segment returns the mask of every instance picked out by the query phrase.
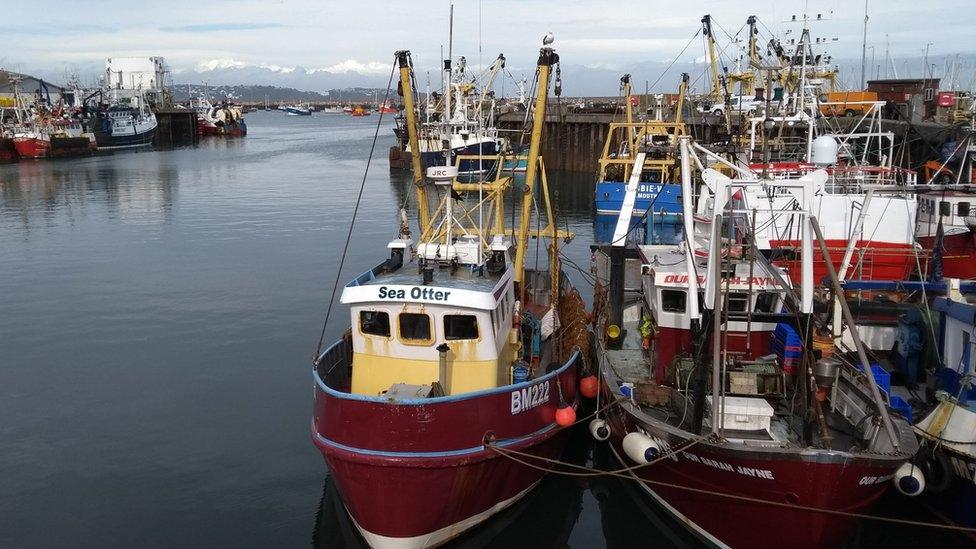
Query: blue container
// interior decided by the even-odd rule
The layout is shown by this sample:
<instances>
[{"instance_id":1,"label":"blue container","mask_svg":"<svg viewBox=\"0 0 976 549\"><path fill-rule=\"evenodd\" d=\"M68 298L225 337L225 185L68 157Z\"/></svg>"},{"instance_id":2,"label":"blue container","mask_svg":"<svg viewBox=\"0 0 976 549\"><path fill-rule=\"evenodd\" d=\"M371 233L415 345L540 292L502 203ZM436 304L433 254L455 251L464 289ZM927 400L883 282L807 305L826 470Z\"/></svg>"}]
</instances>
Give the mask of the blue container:
<instances>
[{"instance_id":1,"label":"blue container","mask_svg":"<svg viewBox=\"0 0 976 549\"><path fill-rule=\"evenodd\" d=\"M896 395L892 395L890 398L890 406L892 410L902 415L911 423L913 423L913 412L911 406L902 398Z\"/></svg>"},{"instance_id":2,"label":"blue container","mask_svg":"<svg viewBox=\"0 0 976 549\"><path fill-rule=\"evenodd\" d=\"M513 364L513 382L518 383L527 382L529 375L529 368L527 364L523 362Z\"/></svg>"},{"instance_id":3,"label":"blue container","mask_svg":"<svg viewBox=\"0 0 976 549\"><path fill-rule=\"evenodd\" d=\"M799 335L791 325L785 323L781 323L776 326L774 333L774 339L779 341L785 346L802 346L802 341Z\"/></svg>"},{"instance_id":4,"label":"blue container","mask_svg":"<svg viewBox=\"0 0 976 549\"><path fill-rule=\"evenodd\" d=\"M890 374L877 363L871 363L871 370L874 375L875 380L880 390L890 394ZM857 367L860 371L864 371L863 365L858 364Z\"/></svg>"}]
</instances>

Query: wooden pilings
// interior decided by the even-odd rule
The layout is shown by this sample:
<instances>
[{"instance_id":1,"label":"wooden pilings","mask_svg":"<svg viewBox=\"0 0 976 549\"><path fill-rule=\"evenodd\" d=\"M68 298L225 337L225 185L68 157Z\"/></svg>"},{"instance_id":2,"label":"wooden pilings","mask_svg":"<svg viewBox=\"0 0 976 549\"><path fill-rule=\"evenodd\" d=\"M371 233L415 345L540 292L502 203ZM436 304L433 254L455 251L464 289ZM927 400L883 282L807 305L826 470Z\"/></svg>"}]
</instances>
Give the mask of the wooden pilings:
<instances>
[{"instance_id":1,"label":"wooden pilings","mask_svg":"<svg viewBox=\"0 0 976 549\"><path fill-rule=\"evenodd\" d=\"M195 111L187 109L166 109L155 112L158 125L154 136L153 145L157 147L168 147L194 145L198 143L199 137L197 133L197 117Z\"/></svg>"}]
</instances>

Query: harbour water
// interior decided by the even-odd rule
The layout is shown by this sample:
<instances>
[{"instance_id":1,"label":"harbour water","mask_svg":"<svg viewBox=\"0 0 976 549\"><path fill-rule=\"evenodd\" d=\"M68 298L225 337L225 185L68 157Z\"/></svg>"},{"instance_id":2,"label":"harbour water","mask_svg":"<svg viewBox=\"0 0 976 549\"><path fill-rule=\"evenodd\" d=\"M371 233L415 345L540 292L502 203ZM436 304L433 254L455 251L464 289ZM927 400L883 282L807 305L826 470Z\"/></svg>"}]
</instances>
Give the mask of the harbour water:
<instances>
[{"instance_id":1,"label":"harbour water","mask_svg":"<svg viewBox=\"0 0 976 549\"><path fill-rule=\"evenodd\" d=\"M288 546L355 547L361 545L309 436L312 399L310 363L376 126L376 119L328 115L297 117L260 112L248 116L249 137L237 140L206 139L196 148L117 154L65 161L23 162L0 167L0 546ZM693 539L662 517L648 498L618 479L549 477L525 501L459 541L460 546L686 547ZM389 172L385 154L393 141L390 123L383 122L342 279L348 278L378 263L396 230L400 205L412 198L409 177ZM578 237L563 251L586 270L592 238L592 176L550 173L563 221ZM872 525L859 535L860 544L910 545L929 533ZM600 461L581 432L567 459ZM345 310L337 309L325 338L332 341L346 328Z\"/></svg>"}]
</instances>

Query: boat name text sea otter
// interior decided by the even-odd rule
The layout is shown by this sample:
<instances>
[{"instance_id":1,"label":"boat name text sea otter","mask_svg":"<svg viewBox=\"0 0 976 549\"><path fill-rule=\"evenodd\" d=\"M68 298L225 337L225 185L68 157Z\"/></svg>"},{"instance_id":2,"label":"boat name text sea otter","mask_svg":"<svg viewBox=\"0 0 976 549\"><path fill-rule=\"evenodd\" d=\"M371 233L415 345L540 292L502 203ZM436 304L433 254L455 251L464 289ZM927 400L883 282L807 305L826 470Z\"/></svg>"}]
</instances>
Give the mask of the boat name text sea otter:
<instances>
[{"instance_id":1,"label":"boat name text sea otter","mask_svg":"<svg viewBox=\"0 0 976 549\"><path fill-rule=\"evenodd\" d=\"M409 291L409 295L410 299L441 301L447 301L452 291L437 290L430 288L412 287ZM378 290L378 297L381 299L406 299L407 295L407 290L403 289L389 288L385 286L380 286Z\"/></svg>"}]
</instances>

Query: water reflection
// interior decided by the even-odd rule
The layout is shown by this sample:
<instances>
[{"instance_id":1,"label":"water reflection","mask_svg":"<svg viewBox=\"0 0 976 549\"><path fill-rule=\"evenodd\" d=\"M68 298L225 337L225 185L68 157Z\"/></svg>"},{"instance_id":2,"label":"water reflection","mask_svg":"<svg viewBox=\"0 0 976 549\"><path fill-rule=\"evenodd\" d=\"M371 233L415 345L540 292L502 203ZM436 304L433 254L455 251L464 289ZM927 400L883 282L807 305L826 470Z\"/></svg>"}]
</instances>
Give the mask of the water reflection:
<instances>
[{"instance_id":1,"label":"water reflection","mask_svg":"<svg viewBox=\"0 0 976 549\"><path fill-rule=\"evenodd\" d=\"M94 204L109 219L116 219L128 224L151 224L164 222L171 214L181 177L179 169L162 154L128 153L87 158L40 161L26 161L0 167L0 224L25 229L42 219L49 223L57 223L62 214L70 220L77 211L88 211L89 204Z\"/></svg>"}]
</instances>

